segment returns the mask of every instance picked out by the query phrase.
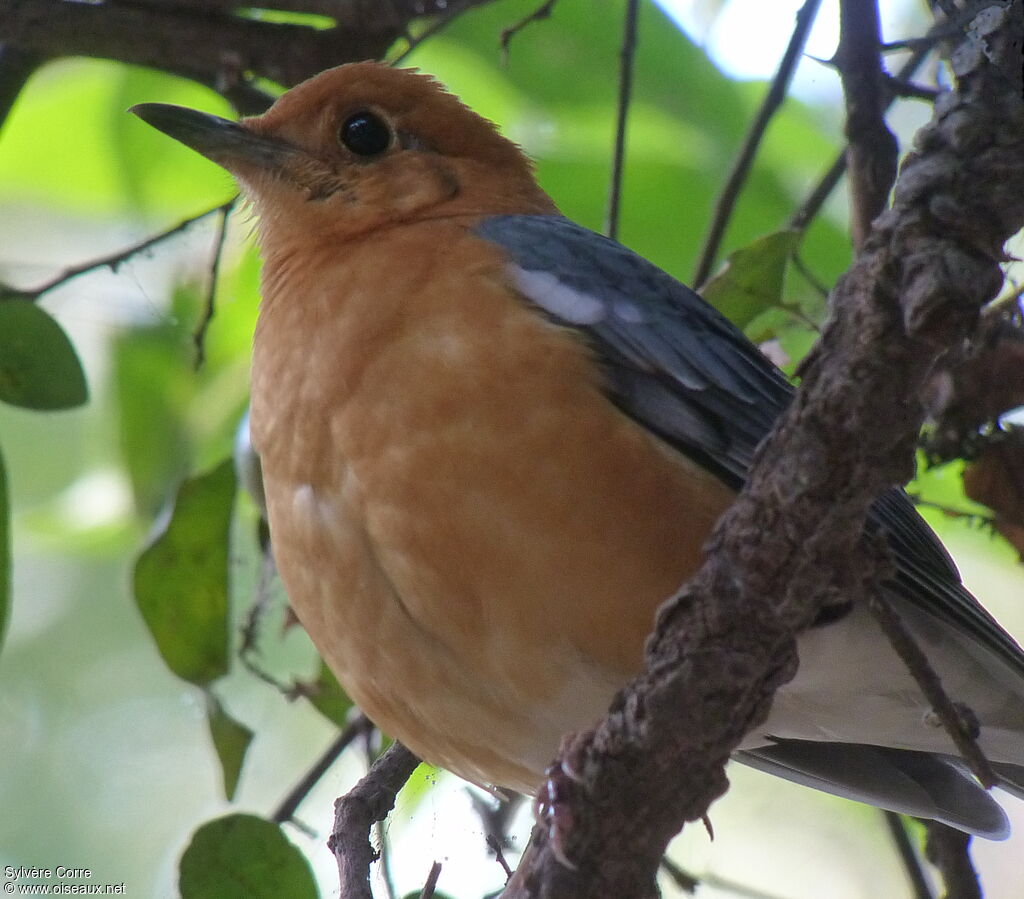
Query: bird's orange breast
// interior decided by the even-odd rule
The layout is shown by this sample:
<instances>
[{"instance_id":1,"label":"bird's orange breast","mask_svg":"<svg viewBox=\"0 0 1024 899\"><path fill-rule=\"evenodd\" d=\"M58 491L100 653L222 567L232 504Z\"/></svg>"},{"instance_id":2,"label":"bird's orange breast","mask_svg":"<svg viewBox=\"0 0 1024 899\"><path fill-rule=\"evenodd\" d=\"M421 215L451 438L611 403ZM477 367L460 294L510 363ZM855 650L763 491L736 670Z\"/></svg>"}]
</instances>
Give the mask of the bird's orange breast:
<instances>
[{"instance_id":1,"label":"bird's orange breast","mask_svg":"<svg viewBox=\"0 0 1024 899\"><path fill-rule=\"evenodd\" d=\"M257 333L253 377L253 429L263 464L275 556L292 604L322 654L353 697L379 725L426 759L475 780L530 790L567 730L587 725L604 710L615 689L637 670L656 608L699 565L702 540L732 496L727 489L618 412L602 391L601 372L579 335L551 323L510 288L499 251L471 235L462 221L401 225L302 259L268 253L264 307Z\"/></svg>"}]
</instances>

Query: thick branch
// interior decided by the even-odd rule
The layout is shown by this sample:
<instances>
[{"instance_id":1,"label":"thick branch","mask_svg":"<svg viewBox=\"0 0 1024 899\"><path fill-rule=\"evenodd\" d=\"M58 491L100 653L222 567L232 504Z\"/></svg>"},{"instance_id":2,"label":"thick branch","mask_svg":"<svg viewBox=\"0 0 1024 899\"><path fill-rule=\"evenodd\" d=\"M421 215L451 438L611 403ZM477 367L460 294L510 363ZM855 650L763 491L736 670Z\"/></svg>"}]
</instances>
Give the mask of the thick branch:
<instances>
[{"instance_id":1,"label":"thick branch","mask_svg":"<svg viewBox=\"0 0 1024 899\"><path fill-rule=\"evenodd\" d=\"M831 595L862 599L876 583L871 554L860 545L866 511L878 493L910 476L916 435L922 418L918 393L937 357L971 331L981 307L1000 289L1003 243L1024 225L1024 106L1021 89L1020 48L1024 34L1021 0L1008 7L993 6L975 20L973 39L953 57L961 89L937 103L933 122L918 135L916 154L906 160L892 208L877 218L858 258L834 291L831 318L804 369L801 391L759 453L747 486L711 536L709 562L663 611L648 647L647 671L619 695L608 717L593 731L569 739L548 790L549 828L538 831L535 847L506 892L506 897L656 896L655 872L664 848L685 821L699 820L727 786L723 765L745 734L767 716L774 690L793 676L796 664L794 634L808 625Z\"/></svg>"},{"instance_id":2,"label":"thick branch","mask_svg":"<svg viewBox=\"0 0 1024 899\"><path fill-rule=\"evenodd\" d=\"M263 77L289 87L323 70L350 61L381 57L387 48L404 33L411 19L443 10L439 2L362 3L342 0L279 4L283 8L318 12L336 19L335 27L321 28L253 19L233 14L239 4L211 3L131 2L127 0L108 0L104 3L83 3L66 0L24 0L15 4L0 1L0 40L45 59L76 55L105 58L164 70L202 83L224 94L245 115L263 111L271 98L248 83L254 77ZM160 40L140 40L139 35L160 35ZM465 0L466 5L481 5L490 0Z\"/></svg>"}]
</instances>

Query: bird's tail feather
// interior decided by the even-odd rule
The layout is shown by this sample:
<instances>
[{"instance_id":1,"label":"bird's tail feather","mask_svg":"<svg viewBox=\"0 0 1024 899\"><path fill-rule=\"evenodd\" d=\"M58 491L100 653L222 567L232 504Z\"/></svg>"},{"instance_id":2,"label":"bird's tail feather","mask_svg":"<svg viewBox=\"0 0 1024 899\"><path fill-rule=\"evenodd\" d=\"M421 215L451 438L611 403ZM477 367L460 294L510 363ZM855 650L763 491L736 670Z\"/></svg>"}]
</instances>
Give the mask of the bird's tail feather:
<instances>
[{"instance_id":1,"label":"bird's tail feather","mask_svg":"<svg viewBox=\"0 0 1024 899\"><path fill-rule=\"evenodd\" d=\"M838 796L863 802L900 813L939 821L965 832L993 840L1005 839L1010 831L1008 819L1000 806L957 760L929 753L858 744L784 740L770 746L734 753L736 760L762 771ZM1024 795L1024 767L1004 764L993 766L1011 793Z\"/></svg>"}]
</instances>

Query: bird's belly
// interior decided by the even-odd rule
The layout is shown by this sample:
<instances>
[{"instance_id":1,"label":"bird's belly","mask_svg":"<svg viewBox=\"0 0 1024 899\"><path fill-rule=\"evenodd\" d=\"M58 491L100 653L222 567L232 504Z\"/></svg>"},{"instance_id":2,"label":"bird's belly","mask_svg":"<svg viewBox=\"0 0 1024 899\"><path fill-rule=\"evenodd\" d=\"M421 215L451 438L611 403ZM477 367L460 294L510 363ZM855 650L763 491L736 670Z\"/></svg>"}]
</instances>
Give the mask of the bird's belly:
<instances>
[{"instance_id":1,"label":"bird's belly","mask_svg":"<svg viewBox=\"0 0 1024 899\"><path fill-rule=\"evenodd\" d=\"M591 725L606 709L615 692L638 669L657 607L699 566L704 538L732 495L708 475L660 446L595 393L591 400L608 408L575 415L545 406L508 408L517 397L514 391L490 422L480 414L471 422L437 416L431 429L410 429L362 454L350 433L365 439L372 424L362 419L335 428L333 442L351 447L330 482L302 483L279 475L271 453L263 458L275 555L292 605L323 656L353 699L384 729L427 760L475 781L525 790L534 788L566 732Z\"/></svg>"},{"instance_id":2,"label":"bird's belly","mask_svg":"<svg viewBox=\"0 0 1024 899\"><path fill-rule=\"evenodd\" d=\"M565 732L589 725L604 712L616 689L638 670L656 609L701 563L704 539L733 494L705 471L667 448L611 404L590 350L582 341L526 309L485 266L472 283L473 304L451 305L449 290L468 290L465 283L409 293L417 305L368 330L383 315L380 284L351 284L344 315L316 302L276 308L278 316L318 315L317 326L300 329L287 320L261 322L254 363L253 422L264 473L275 556L294 610L343 686L380 726L426 759L474 780L523 789L536 785ZM312 338L292 345L287 336L302 332Z\"/></svg>"},{"instance_id":3,"label":"bird's belly","mask_svg":"<svg viewBox=\"0 0 1024 899\"><path fill-rule=\"evenodd\" d=\"M623 678L585 656L555 627L531 639L523 639L522 629L496 627L488 633L483 622L473 622L472 632L449 626L467 614L446 614L446 608L468 599L454 587L447 594L421 593L408 603L381 564L378 552L388 555L396 549L372 543L359 517L344 513L337 503L323 499L310 484L284 490L272 484L269 492L275 554L291 602L318 649L356 703L387 733L397 737L423 758L479 784L495 784L526 792L533 791L565 732L587 726L603 713ZM515 599L506 593L495 598L514 612Z\"/></svg>"}]
</instances>

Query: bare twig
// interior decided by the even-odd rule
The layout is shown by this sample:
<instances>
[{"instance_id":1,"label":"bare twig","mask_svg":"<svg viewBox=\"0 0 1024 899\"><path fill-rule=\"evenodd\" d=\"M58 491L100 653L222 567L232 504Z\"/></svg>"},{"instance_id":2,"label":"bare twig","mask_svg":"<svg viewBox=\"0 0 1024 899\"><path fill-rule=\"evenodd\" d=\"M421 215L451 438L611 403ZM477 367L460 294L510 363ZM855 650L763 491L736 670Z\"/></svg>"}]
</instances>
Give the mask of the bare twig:
<instances>
[{"instance_id":1,"label":"bare twig","mask_svg":"<svg viewBox=\"0 0 1024 899\"><path fill-rule=\"evenodd\" d=\"M845 147L825 172L821 176L809 195L791 216L786 227L793 230L801 231L805 230L818 213L846 172L847 157Z\"/></svg>"},{"instance_id":2,"label":"bare twig","mask_svg":"<svg viewBox=\"0 0 1024 899\"><path fill-rule=\"evenodd\" d=\"M379 867L384 888L387 899L397 899L397 893L392 871L389 839L385 820L377 820L374 825L374 830L377 842ZM380 752L380 733L376 728L371 726L365 732L363 736L364 752L368 768L372 766Z\"/></svg>"},{"instance_id":3,"label":"bare twig","mask_svg":"<svg viewBox=\"0 0 1024 899\"><path fill-rule=\"evenodd\" d=\"M605 233L613 239L617 237L619 222L620 203L624 166L628 113L631 101L638 15L639 11L639 0L627 0L620 53L620 69L615 138Z\"/></svg>"},{"instance_id":4,"label":"bare twig","mask_svg":"<svg viewBox=\"0 0 1024 899\"><path fill-rule=\"evenodd\" d=\"M844 147L830 166L822 175L815 187L790 219L787 227L796 230L803 230L810 224L845 173L847 162L846 148ZM898 81L909 81L921 66L934 46L952 33L960 33L965 21L965 14L961 13L956 21L939 23L932 27L926 36L913 42L911 55L900 69L893 77ZM896 98L891 95L886 110Z\"/></svg>"},{"instance_id":5,"label":"bare twig","mask_svg":"<svg viewBox=\"0 0 1024 899\"><path fill-rule=\"evenodd\" d=\"M796 17L796 23L786 50L762 104L749 129L716 202L714 211L693 276L693 283L697 288L705 282L712 271L724 233L739 194L748 175L754 158L771 119L784 100L790 83L820 5L820 0L806 0Z\"/></svg>"},{"instance_id":6,"label":"bare twig","mask_svg":"<svg viewBox=\"0 0 1024 899\"><path fill-rule=\"evenodd\" d=\"M215 300L221 262L227 230L228 218L238 198L234 197L232 201L221 208L217 231L212 248L210 270L203 312L192 335L195 352L194 368L198 371L202 367L205 357L205 341L206 333L215 313Z\"/></svg>"},{"instance_id":7,"label":"bare twig","mask_svg":"<svg viewBox=\"0 0 1024 899\"><path fill-rule=\"evenodd\" d=\"M480 819L489 846L492 841L506 848L511 847L508 830L516 813L525 799L521 794L513 793L502 798L480 793L472 788L466 788L474 811Z\"/></svg>"},{"instance_id":8,"label":"bare twig","mask_svg":"<svg viewBox=\"0 0 1024 899\"><path fill-rule=\"evenodd\" d=\"M269 547L265 547L252 603L243 620L240 630L240 641L238 656L244 667L257 678L275 689L287 697L294 698L297 691L296 685L283 682L262 667L256 660L259 648L258 644L262 622L269 609L272 596L271 587L276 575L276 565Z\"/></svg>"},{"instance_id":9,"label":"bare twig","mask_svg":"<svg viewBox=\"0 0 1024 899\"><path fill-rule=\"evenodd\" d=\"M840 0L840 40L834 61L840 73L846 105L847 169L850 180L851 210L851 228L854 247L861 247L870 231L872 221L887 207L889 194L896 175L898 144L883 118L892 96L886 90L886 82L879 51L881 39L877 0Z\"/></svg>"},{"instance_id":10,"label":"bare twig","mask_svg":"<svg viewBox=\"0 0 1024 899\"><path fill-rule=\"evenodd\" d=\"M442 866L440 862L435 861L432 865L420 895L420 899L432 899L435 893Z\"/></svg>"},{"instance_id":11,"label":"bare twig","mask_svg":"<svg viewBox=\"0 0 1024 899\"><path fill-rule=\"evenodd\" d=\"M687 894L695 894L700 886L710 887L727 892L732 895L749 899L779 899L779 897L763 891L711 873L706 873L698 877L687 872L666 856L662 858L660 867L672 880L674 884Z\"/></svg>"},{"instance_id":12,"label":"bare twig","mask_svg":"<svg viewBox=\"0 0 1024 899\"><path fill-rule=\"evenodd\" d=\"M374 823L383 819L393 806L397 795L419 763L419 759L399 743L395 742L374 764L370 771L347 794L336 800L334 830L327 843L338 863L341 895L348 899L372 899L369 880L371 863L377 858L368 838L369 831Z\"/></svg>"},{"instance_id":13,"label":"bare twig","mask_svg":"<svg viewBox=\"0 0 1024 899\"><path fill-rule=\"evenodd\" d=\"M487 834L485 841L487 845L495 855L495 859L502 868L505 874L506 882L511 878L513 872L504 855L504 849L501 841L492 834Z\"/></svg>"},{"instance_id":14,"label":"bare twig","mask_svg":"<svg viewBox=\"0 0 1024 899\"><path fill-rule=\"evenodd\" d=\"M390 60L390 64L397 67L402 64L413 51L425 41L441 32L448 27L459 17L475 5L479 5L480 0L455 0L449 4L444 14L440 15L416 35L410 35L407 30L404 35L406 42L405 48L395 57Z\"/></svg>"},{"instance_id":15,"label":"bare twig","mask_svg":"<svg viewBox=\"0 0 1024 899\"><path fill-rule=\"evenodd\" d=\"M914 899L935 899L934 895L918 854L910 840L901 815L884 809L883 814L913 891Z\"/></svg>"},{"instance_id":16,"label":"bare twig","mask_svg":"<svg viewBox=\"0 0 1024 899\"><path fill-rule=\"evenodd\" d=\"M500 37L500 42L503 59L503 64L507 64L511 40L521 31L532 23L549 18L554 7L559 0L546 0L541 5L512 25L502 30Z\"/></svg>"},{"instance_id":17,"label":"bare twig","mask_svg":"<svg viewBox=\"0 0 1024 899\"><path fill-rule=\"evenodd\" d=\"M107 267L116 272L121 265L131 258L146 251L165 240L186 230L198 222L212 215L222 214L236 202L234 198L228 202L186 219L172 227L123 249L79 265L67 268L58 275L36 288L27 290L15 289L0 285L0 293L20 299L35 301L54 289L83 274Z\"/></svg>"},{"instance_id":18,"label":"bare twig","mask_svg":"<svg viewBox=\"0 0 1024 899\"><path fill-rule=\"evenodd\" d=\"M360 713L353 718L348 725L335 739L282 801L272 815L272 820L278 823L291 821L297 808L344 751L372 725L366 717Z\"/></svg>"},{"instance_id":19,"label":"bare twig","mask_svg":"<svg viewBox=\"0 0 1024 899\"><path fill-rule=\"evenodd\" d=\"M987 789L997 784L997 778L977 743L977 725L972 712L955 704L946 693L938 676L924 653L880 591L874 591L869 600L869 607L889 641L915 680L932 709L974 775Z\"/></svg>"},{"instance_id":20,"label":"bare twig","mask_svg":"<svg viewBox=\"0 0 1024 899\"><path fill-rule=\"evenodd\" d=\"M334 27L321 28L238 15L234 4L169 3L159 0L143 3L74 3L45 0L25 0L7 7L0 19L0 43L10 42L21 50L41 57L82 56L105 58L164 70L196 81L222 93L242 114L262 113L274 97L256 87L248 73L289 87L323 70L347 62L381 57L414 19L443 11L442 3L399 2L372 4L316 4L337 22ZM462 10L491 0L461 0ZM138 35L160 35L160 40L139 40Z\"/></svg>"},{"instance_id":21,"label":"bare twig","mask_svg":"<svg viewBox=\"0 0 1024 899\"><path fill-rule=\"evenodd\" d=\"M976 872L970 859L969 850L971 836L948 826L935 821L927 821L926 857L941 871L946 888L944 899L982 899L982 893Z\"/></svg>"}]
</instances>

